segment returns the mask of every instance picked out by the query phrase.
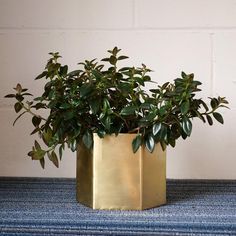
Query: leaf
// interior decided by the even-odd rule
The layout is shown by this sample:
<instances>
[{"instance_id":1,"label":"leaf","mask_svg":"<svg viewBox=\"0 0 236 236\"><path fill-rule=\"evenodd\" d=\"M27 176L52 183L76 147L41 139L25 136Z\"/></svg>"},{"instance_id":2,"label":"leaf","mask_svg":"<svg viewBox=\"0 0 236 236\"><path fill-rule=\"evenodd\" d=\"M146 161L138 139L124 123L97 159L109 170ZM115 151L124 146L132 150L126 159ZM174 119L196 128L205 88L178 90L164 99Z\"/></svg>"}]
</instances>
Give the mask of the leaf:
<instances>
[{"instance_id":1,"label":"leaf","mask_svg":"<svg viewBox=\"0 0 236 236\"><path fill-rule=\"evenodd\" d=\"M66 65L60 68L60 72L59 72L61 76L64 76L62 77L66 76L68 70L68 66Z\"/></svg>"},{"instance_id":2,"label":"leaf","mask_svg":"<svg viewBox=\"0 0 236 236\"><path fill-rule=\"evenodd\" d=\"M141 146L142 142L142 138L140 134L139 134L133 139L132 144L132 148L134 153L136 153L140 146Z\"/></svg>"},{"instance_id":3,"label":"leaf","mask_svg":"<svg viewBox=\"0 0 236 236\"><path fill-rule=\"evenodd\" d=\"M53 134L51 128L49 127L48 129L43 132L42 137L42 138L44 142L47 146L50 146L50 141L52 140L52 136Z\"/></svg>"},{"instance_id":4,"label":"leaf","mask_svg":"<svg viewBox=\"0 0 236 236\"><path fill-rule=\"evenodd\" d=\"M84 135L83 134L82 140L86 147L89 149L91 148L93 143L93 139L91 133L87 130Z\"/></svg>"},{"instance_id":5,"label":"leaf","mask_svg":"<svg viewBox=\"0 0 236 236\"><path fill-rule=\"evenodd\" d=\"M214 112L213 115L216 120L220 123L223 124L224 122L223 118L221 114L217 112Z\"/></svg>"},{"instance_id":6,"label":"leaf","mask_svg":"<svg viewBox=\"0 0 236 236\"><path fill-rule=\"evenodd\" d=\"M65 110L70 108L72 106L70 104L66 103L62 103L59 108L62 109L64 109Z\"/></svg>"},{"instance_id":7,"label":"leaf","mask_svg":"<svg viewBox=\"0 0 236 236\"><path fill-rule=\"evenodd\" d=\"M181 77L184 78L188 77L187 76L187 74L186 73L182 71L181 73Z\"/></svg>"},{"instance_id":8,"label":"leaf","mask_svg":"<svg viewBox=\"0 0 236 236\"><path fill-rule=\"evenodd\" d=\"M153 125L152 130L154 136L158 134L162 127L162 124L161 123L157 123Z\"/></svg>"},{"instance_id":9,"label":"leaf","mask_svg":"<svg viewBox=\"0 0 236 236\"><path fill-rule=\"evenodd\" d=\"M45 160L46 159L42 158L38 161L40 161L40 164L43 169L45 168Z\"/></svg>"},{"instance_id":10,"label":"leaf","mask_svg":"<svg viewBox=\"0 0 236 236\"><path fill-rule=\"evenodd\" d=\"M62 157L62 156L64 148L64 144L61 144L60 148L59 146L59 157L61 161Z\"/></svg>"},{"instance_id":11,"label":"leaf","mask_svg":"<svg viewBox=\"0 0 236 236\"><path fill-rule=\"evenodd\" d=\"M149 135L146 140L145 143L145 145L149 152L152 153L155 147L155 142L152 136L153 135Z\"/></svg>"},{"instance_id":12,"label":"leaf","mask_svg":"<svg viewBox=\"0 0 236 236\"><path fill-rule=\"evenodd\" d=\"M213 125L213 121L210 115L206 115L208 123L210 124L208 125Z\"/></svg>"},{"instance_id":13,"label":"leaf","mask_svg":"<svg viewBox=\"0 0 236 236\"><path fill-rule=\"evenodd\" d=\"M36 150L41 150L41 147L39 143L35 140L35 143L34 143Z\"/></svg>"},{"instance_id":14,"label":"leaf","mask_svg":"<svg viewBox=\"0 0 236 236\"><path fill-rule=\"evenodd\" d=\"M15 112L18 113L23 107L21 103L20 102L16 102L18 103L15 103L14 108L15 108Z\"/></svg>"},{"instance_id":15,"label":"leaf","mask_svg":"<svg viewBox=\"0 0 236 236\"><path fill-rule=\"evenodd\" d=\"M117 61L116 57L112 55L113 56L110 56L109 62L111 63L109 64L115 65Z\"/></svg>"},{"instance_id":16,"label":"leaf","mask_svg":"<svg viewBox=\"0 0 236 236\"><path fill-rule=\"evenodd\" d=\"M182 115L184 115L188 112L190 105L189 101L188 100L186 101L181 104L181 108L180 108Z\"/></svg>"},{"instance_id":17,"label":"leaf","mask_svg":"<svg viewBox=\"0 0 236 236\"><path fill-rule=\"evenodd\" d=\"M120 56L119 55L118 60L123 60L129 58L128 56Z\"/></svg>"},{"instance_id":18,"label":"leaf","mask_svg":"<svg viewBox=\"0 0 236 236\"><path fill-rule=\"evenodd\" d=\"M59 163L58 158L55 152L53 150L49 156L49 158L58 169L59 167Z\"/></svg>"},{"instance_id":19,"label":"leaf","mask_svg":"<svg viewBox=\"0 0 236 236\"><path fill-rule=\"evenodd\" d=\"M39 150L33 151L31 155L33 161L34 160L39 160L43 158L44 158L45 153L47 152L41 149Z\"/></svg>"},{"instance_id":20,"label":"leaf","mask_svg":"<svg viewBox=\"0 0 236 236\"><path fill-rule=\"evenodd\" d=\"M38 75L35 79L36 80L40 79L46 76L48 72L47 71L43 71L42 73Z\"/></svg>"},{"instance_id":21,"label":"leaf","mask_svg":"<svg viewBox=\"0 0 236 236\"><path fill-rule=\"evenodd\" d=\"M82 98L87 96L88 95L92 92L94 87L93 86L92 84L84 84L79 88L80 94L80 95Z\"/></svg>"},{"instance_id":22,"label":"leaf","mask_svg":"<svg viewBox=\"0 0 236 236\"><path fill-rule=\"evenodd\" d=\"M187 136L190 136L191 134L192 128L192 124L189 118L185 117L184 118L181 124L183 129L183 130Z\"/></svg>"},{"instance_id":23,"label":"leaf","mask_svg":"<svg viewBox=\"0 0 236 236\"><path fill-rule=\"evenodd\" d=\"M17 96L14 94L9 94L4 97L6 98L12 98Z\"/></svg>"},{"instance_id":24,"label":"leaf","mask_svg":"<svg viewBox=\"0 0 236 236\"><path fill-rule=\"evenodd\" d=\"M111 59L107 58L103 58L103 59L100 60L106 62L107 62Z\"/></svg>"},{"instance_id":25,"label":"leaf","mask_svg":"<svg viewBox=\"0 0 236 236\"><path fill-rule=\"evenodd\" d=\"M76 139L73 139L71 142L70 149L73 151L71 152L75 152L77 149L77 143Z\"/></svg>"},{"instance_id":26,"label":"leaf","mask_svg":"<svg viewBox=\"0 0 236 236\"><path fill-rule=\"evenodd\" d=\"M97 132L97 134L100 138L104 138L105 134L106 136L106 131L105 131L101 129L100 128Z\"/></svg>"},{"instance_id":27,"label":"leaf","mask_svg":"<svg viewBox=\"0 0 236 236\"><path fill-rule=\"evenodd\" d=\"M101 122L105 128L108 132L110 131L111 123L111 117L109 116L104 117L102 120L101 118Z\"/></svg>"},{"instance_id":28,"label":"leaf","mask_svg":"<svg viewBox=\"0 0 236 236\"><path fill-rule=\"evenodd\" d=\"M100 108L100 102L97 98L97 100L93 100L89 101L90 108L93 114L97 114Z\"/></svg>"},{"instance_id":29,"label":"leaf","mask_svg":"<svg viewBox=\"0 0 236 236\"><path fill-rule=\"evenodd\" d=\"M219 104L219 103L217 99L216 98L212 98L211 101L211 106L214 110Z\"/></svg>"},{"instance_id":30,"label":"leaf","mask_svg":"<svg viewBox=\"0 0 236 236\"><path fill-rule=\"evenodd\" d=\"M126 116L135 114L135 112L137 109L137 107L133 105L130 106L126 107L125 107L121 110L120 115L122 115Z\"/></svg>"},{"instance_id":31,"label":"leaf","mask_svg":"<svg viewBox=\"0 0 236 236\"><path fill-rule=\"evenodd\" d=\"M32 121L32 122L35 127L38 127L41 121L41 118L37 117L38 116L33 116Z\"/></svg>"},{"instance_id":32,"label":"leaf","mask_svg":"<svg viewBox=\"0 0 236 236\"><path fill-rule=\"evenodd\" d=\"M22 86L18 83L16 86L16 88L13 88L20 94L22 91Z\"/></svg>"}]
</instances>

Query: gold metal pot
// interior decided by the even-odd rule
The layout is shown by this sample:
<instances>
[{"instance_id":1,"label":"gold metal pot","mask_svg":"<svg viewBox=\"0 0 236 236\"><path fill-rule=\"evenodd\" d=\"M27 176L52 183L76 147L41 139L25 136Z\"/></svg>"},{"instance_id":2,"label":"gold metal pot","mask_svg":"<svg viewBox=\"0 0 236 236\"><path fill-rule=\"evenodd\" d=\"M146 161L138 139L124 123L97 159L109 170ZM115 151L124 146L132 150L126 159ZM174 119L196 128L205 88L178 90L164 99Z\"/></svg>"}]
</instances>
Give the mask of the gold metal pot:
<instances>
[{"instance_id":1,"label":"gold metal pot","mask_svg":"<svg viewBox=\"0 0 236 236\"><path fill-rule=\"evenodd\" d=\"M134 155L131 144L136 134L130 134L108 135L101 139L94 133L94 145L93 150L89 150L83 145L78 145L77 158L77 201L94 209L111 209L134 210L141 210L162 205L166 203L166 152L162 151L161 146L157 144L152 154L144 147L139 148Z\"/></svg>"}]
</instances>

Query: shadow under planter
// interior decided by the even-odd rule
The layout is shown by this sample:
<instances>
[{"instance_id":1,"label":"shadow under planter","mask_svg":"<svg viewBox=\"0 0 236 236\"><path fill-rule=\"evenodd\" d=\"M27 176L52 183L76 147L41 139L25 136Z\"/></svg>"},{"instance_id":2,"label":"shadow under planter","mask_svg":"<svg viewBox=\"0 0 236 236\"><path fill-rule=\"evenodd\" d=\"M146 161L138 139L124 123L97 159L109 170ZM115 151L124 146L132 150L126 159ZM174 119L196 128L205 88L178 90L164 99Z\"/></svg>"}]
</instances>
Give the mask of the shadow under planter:
<instances>
[{"instance_id":1,"label":"shadow under planter","mask_svg":"<svg viewBox=\"0 0 236 236\"><path fill-rule=\"evenodd\" d=\"M123 134L106 136L102 139L94 133L94 143L93 150L89 150L82 144L78 146L77 157L77 201L94 209L110 209L133 210L140 210L154 207L162 205L166 203L166 152L162 150L161 146L157 144L153 152L149 153L147 149L143 146L135 153L133 153L131 143L137 134Z\"/></svg>"}]
</instances>

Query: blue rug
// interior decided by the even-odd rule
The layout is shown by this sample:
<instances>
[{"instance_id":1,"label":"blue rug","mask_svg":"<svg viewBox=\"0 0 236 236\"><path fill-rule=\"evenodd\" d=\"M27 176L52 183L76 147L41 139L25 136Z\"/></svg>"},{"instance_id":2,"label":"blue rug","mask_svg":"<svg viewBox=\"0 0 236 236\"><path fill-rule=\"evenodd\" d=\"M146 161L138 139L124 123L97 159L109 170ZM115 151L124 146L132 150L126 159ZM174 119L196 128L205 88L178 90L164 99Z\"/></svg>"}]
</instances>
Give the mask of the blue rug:
<instances>
[{"instance_id":1,"label":"blue rug","mask_svg":"<svg viewBox=\"0 0 236 236\"><path fill-rule=\"evenodd\" d=\"M167 198L168 204L158 208L142 211L106 211L92 210L84 206L77 203L75 199L75 179L25 178L16 178L0 177L0 235L111 235L236 235L236 180L230 181L185 180L167 180Z\"/></svg>"}]
</instances>

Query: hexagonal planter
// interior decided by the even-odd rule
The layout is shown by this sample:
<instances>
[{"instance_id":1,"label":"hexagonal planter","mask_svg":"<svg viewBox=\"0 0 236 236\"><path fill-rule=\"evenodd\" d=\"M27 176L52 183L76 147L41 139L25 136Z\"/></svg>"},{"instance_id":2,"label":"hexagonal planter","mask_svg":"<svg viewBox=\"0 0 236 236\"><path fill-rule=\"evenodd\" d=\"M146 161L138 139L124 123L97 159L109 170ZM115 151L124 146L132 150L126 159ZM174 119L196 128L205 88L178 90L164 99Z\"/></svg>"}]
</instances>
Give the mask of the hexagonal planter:
<instances>
[{"instance_id":1,"label":"hexagonal planter","mask_svg":"<svg viewBox=\"0 0 236 236\"><path fill-rule=\"evenodd\" d=\"M131 144L136 134L123 134L106 136L102 140L94 133L94 145L93 150L89 150L83 145L78 145L77 158L77 201L94 209L111 209L134 210L140 210L154 207L162 205L166 203L166 152L162 150L161 146L157 144L152 154L144 147L139 148L137 152L133 153Z\"/></svg>"}]
</instances>

